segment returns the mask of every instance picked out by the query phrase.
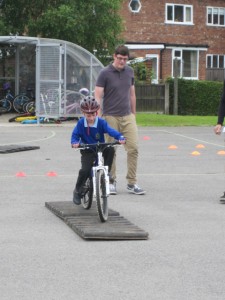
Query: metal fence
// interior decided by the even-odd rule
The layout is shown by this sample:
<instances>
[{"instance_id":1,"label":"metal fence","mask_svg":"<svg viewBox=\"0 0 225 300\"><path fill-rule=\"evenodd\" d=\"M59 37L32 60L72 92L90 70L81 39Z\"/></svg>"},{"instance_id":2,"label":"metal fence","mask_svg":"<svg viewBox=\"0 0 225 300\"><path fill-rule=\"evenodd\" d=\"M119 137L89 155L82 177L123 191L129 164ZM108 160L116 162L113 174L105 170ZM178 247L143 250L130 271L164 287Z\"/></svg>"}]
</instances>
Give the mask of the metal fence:
<instances>
[{"instance_id":1,"label":"metal fence","mask_svg":"<svg viewBox=\"0 0 225 300\"><path fill-rule=\"evenodd\" d=\"M224 69L213 68L210 68L206 69L206 80L211 81L224 81L225 79L225 69L223 68Z\"/></svg>"},{"instance_id":2,"label":"metal fence","mask_svg":"<svg viewBox=\"0 0 225 300\"><path fill-rule=\"evenodd\" d=\"M137 104L136 102L136 106L137 112L153 112L169 114L169 86L166 84L137 84L135 85Z\"/></svg>"}]
</instances>

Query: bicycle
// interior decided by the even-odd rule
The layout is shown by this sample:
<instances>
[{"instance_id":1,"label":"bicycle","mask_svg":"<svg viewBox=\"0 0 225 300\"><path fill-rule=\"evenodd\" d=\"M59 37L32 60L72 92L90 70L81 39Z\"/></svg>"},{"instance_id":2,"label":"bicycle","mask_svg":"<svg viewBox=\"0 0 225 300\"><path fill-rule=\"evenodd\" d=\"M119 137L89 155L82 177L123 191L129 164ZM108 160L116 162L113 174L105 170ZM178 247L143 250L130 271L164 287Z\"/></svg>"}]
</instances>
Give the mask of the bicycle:
<instances>
[{"instance_id":1,"label":"bicycle","mask_svg":"<svg viewBox=\"0 0 225 300\"><path fill-rule=\"evenodd\" d=\"M0 113L6 113L11 111L12 110L14 97L11 92L10 88L10 86L11 88L10 83L8 83L8 82L3 85L3 90L6 91L6 94L4 98L0 100Z\"/></svg>"},{"instance_id":2,"label":"bicycle","mask_svg":"<svg viewBox=\"0 0 225 300\"><path fill-rule=\"evenodd\" d=\"M63 115L69 115L73 116L76 115L81 116L82 114L80 108L80 102L84 99L85 95L86 94L83 94L82 90L88 91L88 94L89 93L88 89L83 88L79 91L67 90L65 92L61 90L61 95L58 89L49 89L44 92L43 91L40 95L40 111L43 113L52 115L51 114L60 109L60 113ZM31 111L35 109L34 105L30 107L28 102L26 109L26 111ZM58 107L59 105L59 100L61 96L61 104L60 108Z\"/></svg>"},{"instance_id":3,"label":"bicycle","mask_svg":"<svg viewBox=\"0 0 225 300\"><path fill-rule=\"evenodd\" d=\"M31 109L29 108L30 111L28 111L28 107L27 109L28 104L31 105L32 109L33 110L35 103L35 98L33 94L32 89L29 89L28 87L27 92L24 92L15 97L13 101L13 107L16 112L20 113L29 112L31 111ZM27 96L29 93L29 97Z\"/></svg>"},{"instance_id":4,"label":"bicycle","mask_svg":"<svg viewBox=\"0 0 225 300\"><path fill-rule=\"evenodd\" d=\"M80 108L80 103L85 96L78 91L73 91L67 90L66 93L66 95L63 95L62 100L62 109L67 115L70 114L74 115L75 114L80 115L82 114Z\"/></svg>"},{"instance_id":5,"label":"bicycle","mask_svg":"<svg viewBox=\"0 0 225 300\"><path fill-rule=\"evenodd\" d=\"M86 180L85 184L82 188L81 199L81 203L84 209L90 209L93 201L93 197L96 197L97 211L101 222L106 222L108 218L108 198L110 193L109 184L108 166L104 166L104 161L103 154L104 150L108 147L113 147L117 145L121 145L118 140L114 142L110 143L83 144L80 144L78 148L82 150L86 149L91 150L96 154L96 159L92 168L90 175Z\"/></svg>"}]
</instances>

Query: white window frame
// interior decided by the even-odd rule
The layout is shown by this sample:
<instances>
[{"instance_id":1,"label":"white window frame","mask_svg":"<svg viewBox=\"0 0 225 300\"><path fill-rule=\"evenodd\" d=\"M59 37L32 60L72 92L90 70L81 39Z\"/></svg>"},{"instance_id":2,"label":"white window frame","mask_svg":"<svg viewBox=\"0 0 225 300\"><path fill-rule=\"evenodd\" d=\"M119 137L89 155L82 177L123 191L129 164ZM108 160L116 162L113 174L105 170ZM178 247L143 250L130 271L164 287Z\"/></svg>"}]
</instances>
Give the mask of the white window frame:
<instances>
[{"instance_id":1,"label":"white window frame","mask_svg":"<svg viewBox=\"0 0 225 300\"><path fill-rule=\"evenodd\" d=\"M165 8L165 23L170 24L188 25L193 25L193 5L176 4L170 3L166 3ZM183 12L184 20L182 21L177 21L173 18L175 18L175 6L178 6L183 7ZM168 20L168 16L167 11L168 13L168 7L172 7L172 20ZM187 17L186 13L187 9L190 9L191 17L190 15L191 20L189 21L185 20L187 19Z\"/></svg>"},{"instance_id":2,"label":"white window frame","mask_svg":"<svg viewBox=\"0 0 225 300\"><path fill-rule=\"evenodd\" d=\"M214 26L225 27L225 7L217 7L207 6L206 13L206 18L207 22L206 22L208 26ZM213 15L215 14L212 12L216 10L218 10L218 16L217 14L218 23L216 24L213 23L213 18L214 20ZM224 15L224 24L219 24L220 22L220 13L223 9ZM208 22L209 9L210 10L212 11L211 15L212 13L211 19L211 23Z\"/></svg>"},{"instance_id":3,"label":"white window frame","mask_svg":"<svg viewBox=\"0 0 225 300\"><path fill-rule=\"evenodd\" d=\"M156 76L153 80L152 78L152 83L157 84L158 84L159 78L159 70L158 72L159 66L158 68L159 64L159 55L157 54L146 54L146 56L145 56L147 60L156 59L156 68L155 72L156 70L155 75Z\"/></svg>"},{"instance_id":4,"label":"white window frame","mask_svg":"<svg viewBox=\"0 0 225 300\"><path fill-rule=\"evenodd\" d=\"M210 54L206 55L206 68L214 68L221 69L225 68L225 55L223 54ZM219 60L222 55L223 57L223 65L221 68L219 65ZM217 66L215 66L217 67L213 66L213 62L215 58L216 60L216 61ZM208 66L208 59L210 56L211 62L210 66Z\"/></svg>"},{"instance_id":5,"label":"white window frame","mask_svg":"<svg viewBox=\"0 0 225 300\"><path fill-rule=\"evenodd\" d=\"M130 0L128 5L129 9L132 13L139 13L141 9L142 5L140 0L134 0ZM131 3L134 1L135 1L139 3L139 6L137 10L132 10Z\"/></svg>"},{"instance_id":6,"label":"white window frame","mask_svg":"<svg viewBox=\"0 0 225 300\"><path fill-rule=\"evenodd\" d=\"M197 80L199 79L199 49L193 48L173 48L172 51L172 77L174 77L174 59L177 58L180 62L180 74L178 76L186 79ZM197 54L197 65L196 70L197 76L190 77L186 77L182 76L183 72L183 51L195 51ZM175 52L180 52L180 57L175 56Z\"/></svg>"}]
</instances>

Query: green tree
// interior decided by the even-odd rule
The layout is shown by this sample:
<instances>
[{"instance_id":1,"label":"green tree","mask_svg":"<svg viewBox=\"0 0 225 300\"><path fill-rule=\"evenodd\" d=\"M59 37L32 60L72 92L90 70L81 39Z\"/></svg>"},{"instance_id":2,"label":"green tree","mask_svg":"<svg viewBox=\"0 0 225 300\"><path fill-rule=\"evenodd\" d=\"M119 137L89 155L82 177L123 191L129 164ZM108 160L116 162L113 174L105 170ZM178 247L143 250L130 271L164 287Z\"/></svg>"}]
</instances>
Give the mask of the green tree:
<instances>
[{"instance_id":1,"label":"green tree","mask_svg":"<svg viewBox=\"0 0 225 300\"><path fill-rule=\"evenodd\" d=\"M87 49L91 52L96 48L98 57L102 60L107 52L111 53L114 47L119 43L123 42L120 37L123 29L123 24L119 12L122 4L124 0L52 0L45 1L41 0L20 0L18 5L15 0L5 0L1 7L1 11L0 34L5 34L5 30L8 29L8 33L49 38L61 39L75 43Z\"/></svg>"}]
</instances>

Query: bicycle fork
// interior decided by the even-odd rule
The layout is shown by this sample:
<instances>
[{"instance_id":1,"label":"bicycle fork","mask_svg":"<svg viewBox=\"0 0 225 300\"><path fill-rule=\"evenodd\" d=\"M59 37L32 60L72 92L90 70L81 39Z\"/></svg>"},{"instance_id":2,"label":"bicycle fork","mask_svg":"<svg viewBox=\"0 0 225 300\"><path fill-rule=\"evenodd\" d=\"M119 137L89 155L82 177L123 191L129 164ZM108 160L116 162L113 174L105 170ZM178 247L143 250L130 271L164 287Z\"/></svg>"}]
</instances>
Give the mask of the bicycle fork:
<instances>
[{"instance_id":1,"label":"bicycle fork","mask_svg":"<svg viewBox=\"0 0 225 300\"><path fill-rule=\"evenodd\" d=\"M96 175L97 171L102 170L104 171L105 177L106 192L107 196L110 194L109 183L108 166L101 167L97 166L92 168L93 172L92 178L93 182L93 196L96 197Z\"/></svg>"}]
</instances>

